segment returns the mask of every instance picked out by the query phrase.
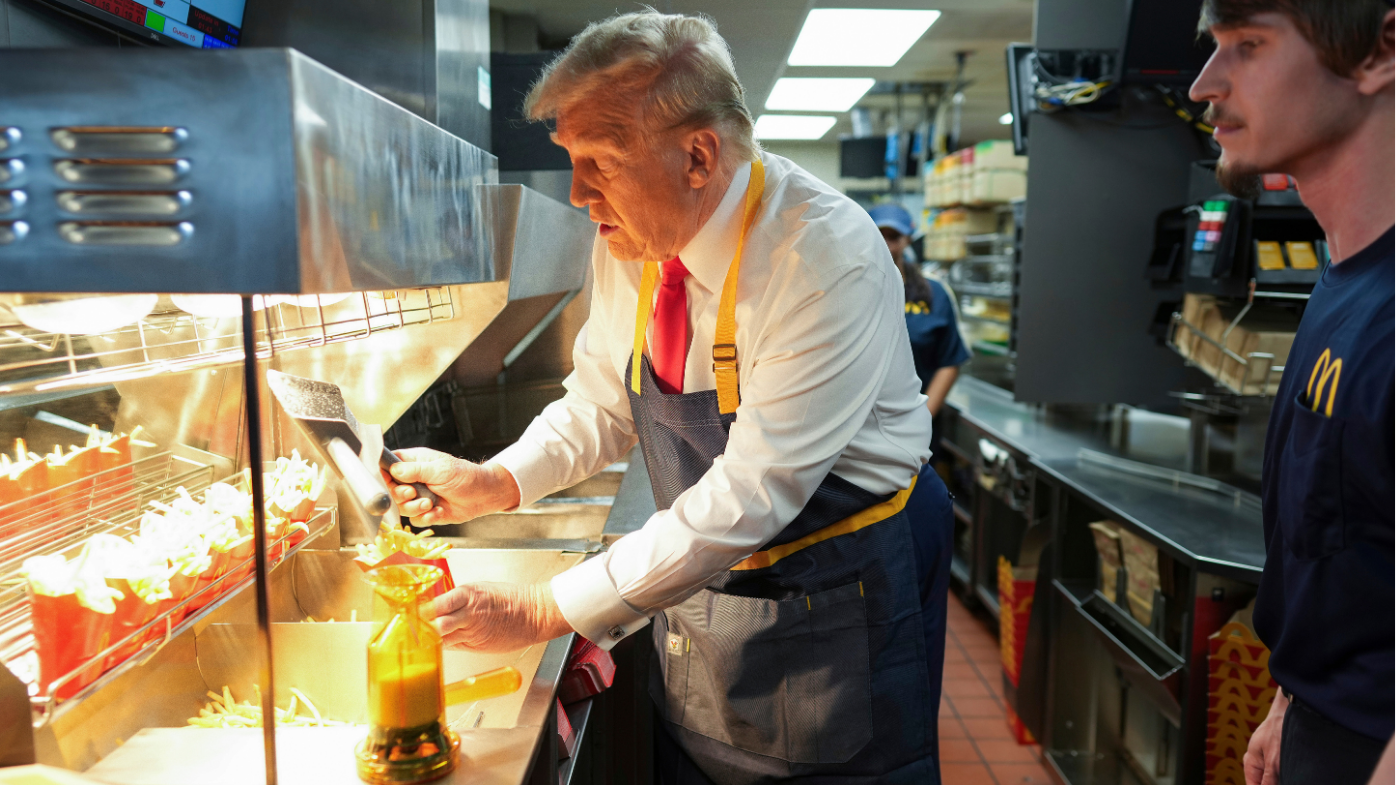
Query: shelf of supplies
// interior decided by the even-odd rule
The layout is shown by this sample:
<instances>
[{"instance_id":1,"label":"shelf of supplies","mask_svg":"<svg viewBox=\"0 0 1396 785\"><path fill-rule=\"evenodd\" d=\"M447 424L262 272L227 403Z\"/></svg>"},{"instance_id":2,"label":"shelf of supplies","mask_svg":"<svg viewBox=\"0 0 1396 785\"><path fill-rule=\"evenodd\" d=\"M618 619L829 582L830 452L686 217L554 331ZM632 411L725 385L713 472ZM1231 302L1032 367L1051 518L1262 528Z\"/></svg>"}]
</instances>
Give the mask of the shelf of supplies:
<instances>
[{"instance_id":1,"label":"shelf of supplies","mask_svg":"<svg viewBox=\"0 0 1396 785\"><path fill-rule=\"evenodd\" d=\"M965 244L971 244L1012 243L1012 235L1003 233L988 233L986 234L974 234L965 236Z\"/></svg>"},{"instance_id":2,"label":"shelf of supplies","mask_svg":"<svg viewBox=\"0 0 1396 785\"><path fill-rule=\"evenodd\" d=\"M1006 327L1010 325L1009 320L989 317L980 315L961 313L961 319L967 321L978 323L992 324Z\"/></svg>"},{"instance_id":3,"label":"shelf of supplies","mask_svg":"<svg viewBox=\"0 0 1396 785\"><path fill-rule=\"evenodd\" d=\"M957 293L962 295L986 297L1001 299L1010 299L1012 295L1011 284L993 284L969 282L957 283L952 282L951 285Z\"/></svg>"},{"instance_id":4,"label":"shelf of supplies","mask_svg":"<svg viewBox=\"0 0 1396 785\"><path fill-rule=\"evenodd\" d=\"M983 341L973 341L972 348L985 354L989 354L999 356L1009 356L1009 350L1006 346L994 343Z\"/></svg>"},{"instance_id":5,"label":"shelf of supplies","mask_svg":"<svg viewBox=\"0 0 1396 785\"><path fill-rule=\"evenodd\" d=\"M1252 306L1248 303L1237 315L1222 334L1220 341L1206 334L1202 329L1183 318L1181 313L1175 312L1172 316L1165 338L1166 345L1189 364L1198 368L1211 377L1218 386L1239 397L1267 397L1272 395L1284 370L1284 366L1275 364L1275 354L1265 352L1250 352L1243 356L1225 345L1233 329L1240 323ZM1228 374L1217 368L1207 368L1194 355L1195 350L1179 344L1177 338L1180 329L1185 329L1191 334L1193 346L1199 346L1198 341L1210 345L1218 365L1224 361L1239 366L1237 374ZM1257 362L1264 371L1258 381L1252 378L1252 368ZM1224 380L1226 376L1236 377Z\"/></svg>"},{"instance_id":6,"label":"shelf of supplies","mask_svg":"<svg viewBox=\"0 0 1396 785\"><path fill-rule=\"evenodd\" d=\"M1254 297L1261 298L1307 301L1311 296L1307 293L1258 290L1254 292Z\"/></svg>"},{"instance_id":7,"label":"shelf of supplies","mask_svg":"<svg viewBox=\"0 0 1396 785\"><path fill-rule=\"evenodd\" d=\"M972 254L966 256L959 260L961 263L974 264L997 265L1004 266L1011 265L1012 261L1012 256L1008 254Z\"/></svg>"}]
</instances>

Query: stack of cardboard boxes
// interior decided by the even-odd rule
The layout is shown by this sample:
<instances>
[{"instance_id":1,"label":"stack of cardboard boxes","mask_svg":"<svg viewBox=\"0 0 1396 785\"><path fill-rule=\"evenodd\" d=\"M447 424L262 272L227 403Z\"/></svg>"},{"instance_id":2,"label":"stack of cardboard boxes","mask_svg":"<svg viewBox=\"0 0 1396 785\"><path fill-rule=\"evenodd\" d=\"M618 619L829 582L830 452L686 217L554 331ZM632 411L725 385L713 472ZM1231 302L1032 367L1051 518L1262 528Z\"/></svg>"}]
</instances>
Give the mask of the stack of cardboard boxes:
<instances>
[{"instance_id":1,"label":"stack of cardboard boxes","mask_svg":"<svg viewBox=\"0 0 1396 785\"><path fill-rule=\"evenodd\" d=\"M1257 305L1243 311L1244 306L1226 304L1209 295L1187 293L1174 339L1178 352L1235 394L1244 395L1272 395L1277 391L1280 375L1293 342L1298 322L1291 312L1278 307Z\"/></svg>"},{"instance_id":2,"label":"stack of cardboard boxes","mask_svg":"<svg viewBox=\"0 0 1396 785\"><path fill-rule=\"evenodd\" d=\"M1005 557L1000 556L998 563L998 579L1001 659L1006 677L1015 689L1019 686L1023 658L1036 583L1037 567L1014 568ZM1035 740L1011 706L1005 705L1006 715L1010 730L1019 744L1034 744Z\"/></svg>"},{"instance_id":3,"label":"stack of cardboard boxes","mask_svg":"<svg viewBox=\"0 0 1396 785\"><path fill-rule=\"evenodd\" d=\"M994 233L998 227L998 217L990 210L960 207L940 211L932 220L925 240L925 253L927 260L952 261L960 259L967 255L965 238L970 235Z\"/></svg>"},{"instance_id":4,"label":"stack of cardboard boxes","mask_svg":"<svg viewBox=\"0 0 1396 785\"><path fill-rule=\"evenodd\" d=\"M1206 785L1245 785L1243 759L1252 734L1267 716L1277 688L1268 669L1269 651L1254 634L1251 625L1251 607L1236 613L1227 624L1209 638L1208 672L1209 684L1206 744Z\"/></svg>"},{"instance_id":5,"label":"stack of cardboard boxes","mask_svg":"<svg viewBox=\"0 0 1396 785\"><path fill-rule=\"evenodd\" d=\"M924 174L927 205L938 207L947 207L959 205L981 205L1001 203L1025 196L1027 160L1025 156L1014 155L1012 142L1002 140L989 140L939 158Z\"/></svg>"}]
</instances>

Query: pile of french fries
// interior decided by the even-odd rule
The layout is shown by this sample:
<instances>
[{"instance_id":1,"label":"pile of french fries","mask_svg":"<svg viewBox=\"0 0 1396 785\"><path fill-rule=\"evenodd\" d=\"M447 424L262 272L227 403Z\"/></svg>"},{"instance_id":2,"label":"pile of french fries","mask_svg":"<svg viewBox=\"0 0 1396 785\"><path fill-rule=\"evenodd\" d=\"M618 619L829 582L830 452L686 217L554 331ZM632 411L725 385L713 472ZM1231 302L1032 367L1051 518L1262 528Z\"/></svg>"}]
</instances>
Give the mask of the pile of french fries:
<instances>
[{"instance_id":1,"label":"pile of french fries","mask_svg":"<svg viewBox=\"0 0 1396 785\"><path fill-rule=\"evenodd\" d=\"M398 552L404 552L413 557L425 560L441 559L452 547L450 543L432 538L433 530L427 529L419 533L414 533L384 521L380 526L380 531L373 543L355 545L359 555L355 560L371 567Z\"/></svg>"},{"instance_id":2,"label":"pile of french fries","mask_svg":"<svg viewBox=\"0 0 1396 785\"><path fill-rule=\"evenodd\" d=\"M254 685L255 701L234 702L229 688L225 684L221 695L210 691L206 694L212 699L206 706L200 709L199 716L188 719L188 725L209 728L228 728L261 727L263 719L259 689ZM287 709L275 708L277 725L292 727L340 727L354 724L323 718L312 702L299 689L291 688L292 697ZM310 712L309 716L299 714L302 708Z\"/></svg>"}]
</instances>

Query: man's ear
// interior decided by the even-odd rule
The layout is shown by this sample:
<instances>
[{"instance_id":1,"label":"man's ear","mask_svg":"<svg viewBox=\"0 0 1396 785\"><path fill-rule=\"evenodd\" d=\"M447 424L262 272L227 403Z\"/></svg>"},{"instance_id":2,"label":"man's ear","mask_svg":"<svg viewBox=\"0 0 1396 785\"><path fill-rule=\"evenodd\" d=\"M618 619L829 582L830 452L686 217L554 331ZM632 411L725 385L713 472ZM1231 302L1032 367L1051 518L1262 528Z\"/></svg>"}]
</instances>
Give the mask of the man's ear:
<instances>
[{"instance_id":1,"label":"man's ear","mask_svg":"<svg viewBox=\"0 0 1396 785\"><path fill-rule=\"evenodd\" d=\"M721 152L721 138L713 129L703 128L688 133L684 138L684 151L687 157L687 176L691 188L698 189L707 185L717 173L719 157Z\"/></svg>"},{"instance_id":2,"label":"man's ear","mask_svg":"<svg viewBox=\"0 0 1396 785\"><path fill-rule=\"evenodd\" d=\"M1393 31L1393 27L1396 22L1396 12L1389 11L1383 19L1381 31L1374 52L1358 66L1354 74L1359 92L1365 95L1374 95L1384 90L1390 90L1396 79L1396 65L1393 61L1393 54L1396 49L1396 35Z\"/></svg>"}]
</instances>

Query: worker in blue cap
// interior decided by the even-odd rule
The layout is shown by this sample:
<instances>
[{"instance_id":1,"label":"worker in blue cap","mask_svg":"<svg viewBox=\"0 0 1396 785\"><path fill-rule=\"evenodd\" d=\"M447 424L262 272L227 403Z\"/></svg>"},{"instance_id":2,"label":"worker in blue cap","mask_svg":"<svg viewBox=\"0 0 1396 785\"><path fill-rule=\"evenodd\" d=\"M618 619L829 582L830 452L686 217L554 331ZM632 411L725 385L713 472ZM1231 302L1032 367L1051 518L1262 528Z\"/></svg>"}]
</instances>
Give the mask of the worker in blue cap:
<instances>
[{"instance_id":1,"label":"worker in blue cap","mask_svg":"<svg viewBox=\"0 0 1396 785\"><path fill-rule=\"evenodd\" d=\"M900 269L905 289L905 312L906 324L912 347L916 372L926 398L926 405L932 415L937 414L959 374L959 367L971 357L961 338L955 310L948 290L939 282L923 276L915 264L904 260L913 236L912 215L898 204L881 204L868 211L884 237L893 261Z\"/></svg>"}]
</instances>

